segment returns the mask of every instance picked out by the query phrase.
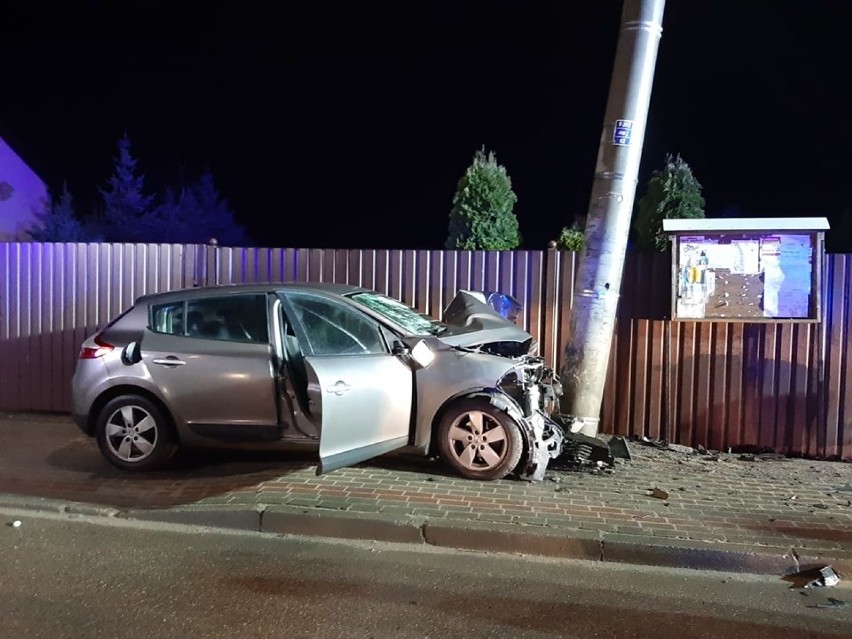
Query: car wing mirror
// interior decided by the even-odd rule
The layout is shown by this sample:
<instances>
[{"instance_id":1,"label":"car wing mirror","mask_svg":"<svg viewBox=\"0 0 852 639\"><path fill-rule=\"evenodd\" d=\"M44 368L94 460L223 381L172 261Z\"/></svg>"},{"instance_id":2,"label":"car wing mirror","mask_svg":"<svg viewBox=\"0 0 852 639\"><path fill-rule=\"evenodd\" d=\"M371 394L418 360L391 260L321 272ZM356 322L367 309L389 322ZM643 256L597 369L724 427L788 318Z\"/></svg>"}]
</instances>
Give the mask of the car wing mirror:
<instances>
[{"instance_id":1,"label":"car wing mirror","mask_svg":"<svg viewBox=\"0 0 852 639\"><path fill-rule=\"evenodd\" d=\"M394 341L392 351L393 355L406 355L410 353L410 349L407 345L400 341Z\"/></svg>"},{"instance_id":2,"label":"car wing mirror","mask_svg":"<svg viewBox=\"0 0 852 639\"><path fill-rule=\"evenodd\" d=\"M137 363L142 360L141 350L138 341L132 341L122 350L121 359L127 365L132 365Z\"/></svg>"}]
</instances>

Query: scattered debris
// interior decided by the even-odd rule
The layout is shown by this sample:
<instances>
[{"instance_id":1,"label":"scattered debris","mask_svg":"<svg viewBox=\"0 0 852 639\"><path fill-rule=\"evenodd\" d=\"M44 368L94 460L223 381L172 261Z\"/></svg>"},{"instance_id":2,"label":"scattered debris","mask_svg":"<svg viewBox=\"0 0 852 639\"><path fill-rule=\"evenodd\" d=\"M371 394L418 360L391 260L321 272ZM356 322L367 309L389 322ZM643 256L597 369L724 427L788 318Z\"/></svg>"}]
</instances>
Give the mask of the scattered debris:
<instances>
[{"instance_id":1,"label":"scattered debris","mask_svg":"<svg viewBox=\"0 0 852 639\"><path fill-rule=\"evenodd\" d=\"M839 583L840 579L836 571L830 566L823 566L821 567L811 567L785 576L784 580L792 582L794 588L832 587Z\"/></svg>"},{"instance_id":2,"label":"scattered debris","mask_svg":"<svg viewBox=\"0 0 852 639\"><path fill-rule=\"evenodd\" d=\"M668 449L668 443L664 440L658 440L644 436L631 435L630 437L631 441L638 442L648 446L664 449Z\"/></svg>"},{"instance_id":3,"label":"scattered debris","mask_svg":"<svg viewBox=\"0 0 852 639\"><path fill-rule=\"evenodd\" d=\"M561 453L555 457L549 466L558 469L579 471L588 466L594 467L598 461L602 461L611 467L614 467L615 460L608 443L601 438L591 436L580 433L572 433L566 430L564 442L562 442Z\"/></svg>"},{"instance_id":4,"label":"scattered debris","mask_svg":"<svg viewBox=\"0 0 852 639\"><path fill-rule=\"evenodd\" d=\"M589 474L596 475L607 475L614 473L613 467L608 466L603 460L599 460L594 462L587 462L584 466ZM581 466L577 466L575 470L580 470Z\"/></svg>"},{"instance_id":5,"label":"scattered debris","mask_svg":"<svg viewBox=\"0 0 852 639\"><path fill-rule=\"evenodd\" d=\"M829 608L844 607L848 605L848 602L830 597L827 598L828 603L820 604L813 604L806 607L810 608Z\"/></svg>"},{"instance_id":6,"label":"scattered debris","mask_svg":"<svg viewBox=\"0 0 852 639\"><path fill-rule=\"evenodd\" d=\"M669 495L668 492L665 491L656 487L648 489L648 496L654 497L660 499L664 499L662 500L668 499Z\"/></svg>"},{"instance_id":7,"label":"scattered debris","mask_svg":"<svg viewBox=\"0 0 852 639\"><path fill-rule=\"evenodd\" d=\"M740 454L765 455L768 454L776 454L776 451L772 447L743 444L727 448L729 453Z\"/></svg>"},{"instance_id":8,"label":"scattered debris","mask_svg":"<svg viewBox=\"0 0 852 639\"><path fill-rule=\"evenodd\" d=\"M677 452L686 453L693 453L694 451L693 447L677 444L668 443L668 448Z\"/></svg>"},{"instance_id":9,"label":"scattered debris","mask_svg":"<svg viewBox=\"0 0 852 639\"><path fill-rule=\"evenodd\" d=\"M610 450L613 457L627 459L632 459L626 439L622 436L614 436L608 441Z\"/></svg>"},{"instance_id":10,"label":"scattered debris","mask_svg":"<svg viewBox=\"0 0 852 639\"><path fill-rule=\"evenodd\" d=\"M775 453L743 453L737 458L741 461L747 461L751 462L758 461L783 461L787 459L787 457L781 454Z\"/></svg>"},{"instance_id":11,"label":"scattered debris","mask_svg":"<svg viewBox=\"0 0 852 639\"><path fill-rule=\"evenodd\" d=\"M805 587L819 586L824 587L834 586L840 582L839 576L835 570L830 566L827 566L819 570L819 577L815 579Z\"/></svg>"},{"instance_id":12,"label":"scattered debris","mask_svg":"<svg viewBox=\"0 0 852 639\"><path fill-rule=\"evenodd\" d=\"M670 443L665 440L659 440L643 436L641 438L635 435L632 435L630 440L639 442L647 446L651 446L659 449L691 454L696 452L694 447Z\"/></svg>"}]
</instances>

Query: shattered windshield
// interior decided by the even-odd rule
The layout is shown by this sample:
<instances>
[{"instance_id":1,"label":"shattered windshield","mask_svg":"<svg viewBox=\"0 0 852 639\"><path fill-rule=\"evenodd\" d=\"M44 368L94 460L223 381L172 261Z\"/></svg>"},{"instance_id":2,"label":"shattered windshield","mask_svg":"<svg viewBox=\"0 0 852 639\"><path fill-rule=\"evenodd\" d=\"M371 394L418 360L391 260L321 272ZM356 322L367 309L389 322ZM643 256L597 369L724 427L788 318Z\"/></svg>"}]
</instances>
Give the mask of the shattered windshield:
<instances>
[{"instance_id":1,"label":"shattered windshield","mask_svg":"<svg viewBox=\"0 0 852 639\"><path fill-rule=\"evenodd\" d=\"M379 293L365 292L359 292L350 296L351 299L379 314L413 334L438 334L444 329L443 324L417 311L411 307L395 299Z\"/></svg>"}]
</instances>

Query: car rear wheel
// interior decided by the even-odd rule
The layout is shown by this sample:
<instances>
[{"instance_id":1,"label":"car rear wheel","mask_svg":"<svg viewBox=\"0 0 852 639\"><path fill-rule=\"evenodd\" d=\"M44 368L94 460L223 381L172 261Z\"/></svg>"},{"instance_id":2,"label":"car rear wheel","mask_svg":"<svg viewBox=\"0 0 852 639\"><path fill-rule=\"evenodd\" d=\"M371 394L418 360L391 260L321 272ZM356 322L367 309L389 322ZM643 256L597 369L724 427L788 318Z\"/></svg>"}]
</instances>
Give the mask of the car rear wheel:
<instances>
[{"instance_id":1,"label":"car rear wheel","mask_svg":"<svg viewBox=\"0 0 852 639\"><path fill-rule=\"evenodd\" d=\"M125 470L151 470L163 467L172 457L177 448L170 426L160 408L153 402L145 397L133 395L123 395L113 399L106 404L100 413L97 424L96 435L101 452L111 463Z\"/></svg>"},{"instance_id":2,"label":"car rear wheel","mask_svg":"<svg viewBox=\"0 0 852 639\"><path fill-rule=\"evenodd\" d=\"M505 477L517 466L523 451L523 443L519 427L510 416L483 398L473 398L459 401L442 416L438 428L438 448L442 459L457 472L465 477L482 480L491 480Z\"/></svg>"}]
</instances>

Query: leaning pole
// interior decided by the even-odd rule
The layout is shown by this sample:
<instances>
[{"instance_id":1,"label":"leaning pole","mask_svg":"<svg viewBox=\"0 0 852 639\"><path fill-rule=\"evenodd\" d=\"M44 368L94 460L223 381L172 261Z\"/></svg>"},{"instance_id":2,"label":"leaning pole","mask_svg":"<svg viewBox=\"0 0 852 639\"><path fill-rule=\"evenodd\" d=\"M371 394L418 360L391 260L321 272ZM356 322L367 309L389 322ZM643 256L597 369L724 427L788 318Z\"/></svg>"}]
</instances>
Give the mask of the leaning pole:
<instances>
[{"instance_id":1,"label":"leaning pole","mask_svg":"<svg viewBox=\"0 0 852 639\"><path fill-rule=\"evenodd\" d=\"M624 0L622 19L587 217L584 246L579 256L572 307L568 319L568 340L560 376L564 390L559 409L572 432L592 436L597 434L627 244L659 42L661 37L665 0Z\"/></svg>"}]
</instances>

